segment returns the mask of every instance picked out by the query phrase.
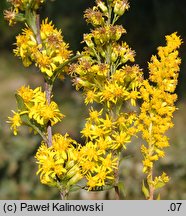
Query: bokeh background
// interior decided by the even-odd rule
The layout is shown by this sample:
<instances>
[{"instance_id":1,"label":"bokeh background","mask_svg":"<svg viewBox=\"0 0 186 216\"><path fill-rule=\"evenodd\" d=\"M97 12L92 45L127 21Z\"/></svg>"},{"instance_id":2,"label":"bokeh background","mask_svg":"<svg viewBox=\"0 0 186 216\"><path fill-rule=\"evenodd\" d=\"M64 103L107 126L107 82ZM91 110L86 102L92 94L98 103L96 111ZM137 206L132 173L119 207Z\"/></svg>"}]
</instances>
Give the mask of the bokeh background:
<instances>
[{"instance_id":1,"label":"bokeh background","mask_svg":"<svg viewBox=\"0 0 186 216\"><path fill-rule=\"evenodd\" d=\"M160 45L164 45L164 36L173 32L177 31L183 40L183 43L180 54L182 62L177 90L178 98L177 105L178 109L174 116L175 127L167 132L170 139L171 146L166 151L167 157L158 162L156 169L157 175L165 170L171 178L170 182L161 191L161 199L186 199L186 116L185 112L186 108L186 7L186 0L130 0L130 9L120 21L127 30L127 35L123 38L136 52L136 62L143 69L145 74L148 74L147 63L150 59L151 55L156 53L156 48ZM24 68L19 60L13 56L12 49L14 48L15 36L19 33L23 25L17 25L10 28L3 18L3 10L9 7L5 0L0 0L0 199L58 199L60 198L57 190L40 184L38 176L35 175L37 168L34 157L37 148L40 142L40 137L31 135L26 128L22 128L20 136L13 136L6 122L7 116L11 116L11 110L16 107L16 102L14 96L15 91L22 85L28 85L35 87L39 85L43 85L43 81L42 77L34 67L29 68ZM47 0L41 11L43 18L48 17L57 27L62 29L65 40L70 44L70 48L75 52L83 49L81 44L83 33L89 32L90 28L85 22L83 18L83 11L94 4L94 0ZM73 138L81 142L81 138L79 132L83 126L87 113L87 108L83 104L83 99L80 93L76 92L72 86L68 76L65 81L57 81L55 88L55 100L59 102L62 112L67 116L55 130L62 133L68 132ZM139 153L140 147L140 141L133 140L124 154L125 159L121 166L121 179L124 183L122 193L122 199L144 199L141 190L141 184L143 177L141 171L142 167L141 162L142 159ZM113 199L113 191L100 193L93 192L89 193L82 191L73 193L70 198L73 199Z\"/></svg>"}]
</instances>

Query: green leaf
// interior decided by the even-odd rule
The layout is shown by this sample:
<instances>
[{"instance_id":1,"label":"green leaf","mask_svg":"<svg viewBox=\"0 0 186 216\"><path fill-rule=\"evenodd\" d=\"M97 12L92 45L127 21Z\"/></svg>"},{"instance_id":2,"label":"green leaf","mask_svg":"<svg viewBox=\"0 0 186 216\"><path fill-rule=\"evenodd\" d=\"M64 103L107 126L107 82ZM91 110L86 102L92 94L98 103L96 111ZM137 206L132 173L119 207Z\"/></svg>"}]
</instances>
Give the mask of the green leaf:
<instances>
[{"instance_id":1,"label":"green leaf","mask_svg":"<svg viewBox=\"0 0 186 216\"><path fill-rule=\"evenodd\" d=\"M42 137L45 142L47 142L47 139L44 134L41 130L36 124L32 123L30 119L29 118L27 113L23 114L21 114L21 117L20 115L22 121L25 125L29 126L37 132ZM22 112L27 111L27 108L22 97L20 95L16 94L15 95L17 101L18 109Z\"/></svg>"},{"instance_id":2,"label":"green leaf","mask_svg":"<svg viewBox=\"0 0 186 216\"><path fill-rule=\"evenodd\" d=\"M52 81L53 83L55 80L59 75L61 71L65 66L79 58L83 56L80 54L79 56L79 54L71 58L59 66L54 72L53 78Z\"/></svg>"},{"instance_id":3,"label":"green leaf","mask_svg":"<svg viewBox=\"0 0 186 216\"><path fill-rule=\"evenodd\" d=\"M156 200L161 200L160 194L159 193Z\"/></svg>"},{"instance_id":4,"label":"green leaf","mask_svg":"<svg viewBox=\"0 0 186 216\"><path fill-rule=\"evenodd\" d=\"M81 189L81 186L77 185L74 185L70 187L69 192L75 192Z\"/></svg>"},{"instance_id":5,"label":"green leaf","mask_svg":"<svg viewBox=\"0 0 186 216\"><path fill-rule=\"evenodd\" d=\"M144 181L142 183L142 191L144 194L146 199L148 199L150 195L149 192L149 191L146 187Z\"/></svg>"},{"instance_id":6,"label":"green leaf","mask_svg":"<svg viewBox=\"0 0 186 216\"><path fill-rule=\"evenodd\" d=\"M26 111L27 111L27 108L22 97L20 95L16 94L15 96L17 101L18 108L21 112ZM32 126L32 124L26 112L25 114L23 114L21 115L21 119L23 123L29 126Z\"/></svg>"},{"instance_id":7,"label":"green leaf","mask_svg":"<svg viewBox=\"0 0 186 216\"><path fill-rule=\"evenodd\" d=\"M104 191L109 190L115 187L112 185L106 185L102 186L97 186L93 188L91 188L93 189L89 191L96 191L94 192L99 191ZM86 186L81 189L89 190L88 189L88 187Z\"/></svg>"},{"instance_id":8,"label":"green leaf","mask_svg":"<svg viewBox=\"0 0 186 216\"><path fill-rule=\"evenodd\" d=\"M121 194L125 194L125 191L124 182L120 182L122 181L118 182L118 185L119 191Z\"/></svg>"},{"instance_id":9,"label":"green leaf","mask_svg":"<svg viewBox=\"0 0 186 216\"><path fill-rule=\"evenodd\" d=\"M31 12L31 10L27 9L25 12L25 16L28 24L29 26L33 31L35 35L37 35L37 31L36 20L36 16L35 12Z\"/></svg>"},{"instance_id":10,"label":"green leaf","mask_svg":"<svg viewBox=\"0 0 186 216\"><path fill-rule=\"evenodd\" d=\"M27 110L25 103L24 105L24 100L23 99L20 95L16 94L15 95L16 99L18 107L18 108L20 111L24 111Z\"/></svg>"}]
</instances>

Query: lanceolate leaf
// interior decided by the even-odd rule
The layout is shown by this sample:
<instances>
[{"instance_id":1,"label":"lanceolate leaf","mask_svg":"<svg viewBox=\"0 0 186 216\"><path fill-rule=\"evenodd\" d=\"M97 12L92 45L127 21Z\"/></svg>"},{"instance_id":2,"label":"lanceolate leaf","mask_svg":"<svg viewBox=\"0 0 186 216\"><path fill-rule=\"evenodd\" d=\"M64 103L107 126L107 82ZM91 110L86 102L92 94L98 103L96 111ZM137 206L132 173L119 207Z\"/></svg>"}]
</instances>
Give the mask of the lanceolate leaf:
<instances>
[{"instance_id":1,"label":"lanceolate leaf","mask_svg":"<svg viewBox=\"0 0 186 216\"><path fill-rule=\"evenodd\" d=\"M146 187L144 181L142 183L142 191L144 194L146 198L147 199L148 199L150 195L149 192L149 191Z\"/></svg>"},{"instance_id":2,"label":"lanceolate leaf","mask_svg":"<svg viewBox=\"0 0 186 216\"><path fill-rule=\"evenodd\" d=\"M24 105L24 100L23 99L20 95L16 94L15 95L17 101L18 109L21 111L25 111L27 109L25 103Z\"/></svg>"},{"instance_id":3,"label":"lanceolate leaf","mask_svg":"<svg viewBox=\"0 0 186 216\"><path fill-rule=\"evenodd\" d=\"M47 142L47 139L44 134L40 129L39 127L38 127L34 124L33 124L29 118L27 113L23 114L21 114L21 119L24 124L31 127L33 129L42 137L45 142ZM17 101L18 108L20 111L21 112L27 111L27 108L25 104L24 105L24 101L23 99L20 95L16 94L15 96Z\"/></svg>"}]
</instances>

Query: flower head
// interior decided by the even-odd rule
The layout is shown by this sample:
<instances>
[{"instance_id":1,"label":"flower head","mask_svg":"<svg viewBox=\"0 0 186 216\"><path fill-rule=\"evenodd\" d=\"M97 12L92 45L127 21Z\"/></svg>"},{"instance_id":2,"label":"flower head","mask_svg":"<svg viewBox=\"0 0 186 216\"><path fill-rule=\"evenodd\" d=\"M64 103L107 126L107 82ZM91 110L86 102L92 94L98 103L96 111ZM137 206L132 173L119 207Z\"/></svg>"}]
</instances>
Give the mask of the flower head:
<instances>
[{"instance_id":1,"label":"flower head","mask_svg":"<svg viewBox=\"0 0 186 216\"><path fill-rule=\"evenodd\" d=\"M8 117L9 121L6 122L11 124L11 128L13 131L14 135L17 135L17 128L21 126L22 125L22 121L19 113L17 113L14 111L12 111L14 115L12 116L14 117Z\"/></svg>"}]
</instances>

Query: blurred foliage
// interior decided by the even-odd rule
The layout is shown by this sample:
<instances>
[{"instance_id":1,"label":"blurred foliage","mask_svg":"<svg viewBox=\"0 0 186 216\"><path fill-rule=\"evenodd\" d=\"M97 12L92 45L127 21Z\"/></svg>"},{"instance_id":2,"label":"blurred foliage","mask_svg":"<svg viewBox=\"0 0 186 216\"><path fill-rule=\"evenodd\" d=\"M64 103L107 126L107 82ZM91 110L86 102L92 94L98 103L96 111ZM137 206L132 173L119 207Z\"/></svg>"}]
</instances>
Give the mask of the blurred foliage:
<instances>
[{"instance_id":1,"label":"blurred foliage","mask_svg":"<svg viewBox=\"0 0 186 216\"><path fill-rule=\"evenodd\" d=\"M181 53L182 62L178 88L179 101L177 105L179 108L174 117L175 127L169 131L171 147L167 151L167 157L160 161L156 171L160 173L162 169L168 173L171 178L170 182L162 191L162 199L186 199L186 162L185 158L186 146L186 135L185 131L186 119L184 112L186 105L186 72L186 48L185 44L186 38L186 1L168 0L139 0L130 0L131 7L121 21L128 33L124 38L128 43L136 52L136 60L147 75L147 62L152 54L156 53L156 47L164 43L164 35L177 31L182 38L184 42ZM0 0L0 99L1 99L0 112L0 199L59 199L59 194L56 190L40 184L38 177L35 175L36 169L34 154L40 142L40 138L32 135L26 130L21 131L20 135L16 137L12 135L6 123L7 116L11 115L11 109L15 108L14 92L23 84L29 84L33 87L42 85L43 81L38 72L34 68L26 69L22 66L20 61L12 55L12 50L15 37L20 31L22 26L18 25L10 28L3 18L3 12L8 6L5 0ZM57 27L62 29L65 39L70 45L71 49L75 52L82 49L82 43L83 33L87 33L89 29L83 18L83 11L94 4L94 1L80 0L48 0L46 5L41 10L42 18L49 17ZM87 109L83 104L82 96L71 87L71 82L68 78L64 81L57 81L55 88L55 100L61 104L61 110L66 116L57 129L61 133L68 132L74 138L81 142L81 138L79 132L83 125L86 117ZM121 179L126 183L122 186L122 199L144 199L141 190L142 175L141 155L135 153L139 151L141 142L134 140L130 145L124 156L125 159L121 166ZM81 194L77 193L72 194L72 199L113 199L113 191L98 194L94 192L88 194L82 191Z\"/></svg>"}]
</instances>

